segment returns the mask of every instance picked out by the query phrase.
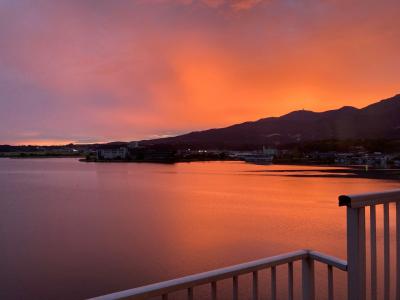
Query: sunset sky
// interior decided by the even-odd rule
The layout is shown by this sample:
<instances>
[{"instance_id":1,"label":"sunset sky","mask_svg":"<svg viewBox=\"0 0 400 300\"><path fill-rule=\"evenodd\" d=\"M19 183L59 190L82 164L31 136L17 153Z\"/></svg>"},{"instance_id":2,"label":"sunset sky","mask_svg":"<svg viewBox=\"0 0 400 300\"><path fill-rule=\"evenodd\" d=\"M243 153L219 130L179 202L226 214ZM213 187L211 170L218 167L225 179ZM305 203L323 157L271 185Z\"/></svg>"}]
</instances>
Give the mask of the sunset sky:
<instances>
[{"instance_id":1,"label":"sunset sky","mask_svg":"<svg viewBox=\"0 0 400 300\"><path fill-rule=\"evenodd\" d=\"M47 144L73 142L102 142L116 140L126 141L172 135L272 116L278 116L293 110L304 109L320 111L348 105L362 107L400 92L400 1L386 0L189 0L0 0L0 144Z\"/></svg>"}]
</instances>

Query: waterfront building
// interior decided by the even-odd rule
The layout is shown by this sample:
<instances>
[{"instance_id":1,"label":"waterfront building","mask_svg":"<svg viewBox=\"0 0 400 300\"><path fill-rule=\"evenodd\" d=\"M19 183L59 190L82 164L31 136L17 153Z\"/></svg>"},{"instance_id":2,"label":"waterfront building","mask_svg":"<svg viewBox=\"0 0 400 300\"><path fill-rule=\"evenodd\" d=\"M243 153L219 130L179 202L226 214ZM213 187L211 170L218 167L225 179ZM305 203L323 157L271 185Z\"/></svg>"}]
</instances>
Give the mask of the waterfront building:
<instances>
[{"instance_id":1,"label":"waterfront building","mask_svg":"<svg viewBox=\"0 0 400 300\"><path fill-rule=\"evenodd\" d=\"M128 152L126 147L119 147L117 148L106 148L98 149L96 153L96 156L97 160L123 160L127 159L127 156Z\"/></svg>"}]
</instances>

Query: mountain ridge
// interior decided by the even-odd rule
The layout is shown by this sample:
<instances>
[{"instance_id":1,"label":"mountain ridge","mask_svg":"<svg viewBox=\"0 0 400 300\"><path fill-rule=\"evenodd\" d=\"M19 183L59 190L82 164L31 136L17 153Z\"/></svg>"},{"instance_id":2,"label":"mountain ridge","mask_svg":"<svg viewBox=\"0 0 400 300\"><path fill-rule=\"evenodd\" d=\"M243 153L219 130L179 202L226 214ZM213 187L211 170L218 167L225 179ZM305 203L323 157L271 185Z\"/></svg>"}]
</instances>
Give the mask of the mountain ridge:
<instances>
[{"instance_id":1,"label":"mountain ridge","mask_svg":"<svg viewBox=\"0 0 400 300\"><path fill-rule=\"evenodd\" d=\"M236 148L245 145L278 145L311 141L329 140L334 139L340 140L353 139L400 139L400 93L390 98L384 99L361 108L357 108L350 106L344 106L340 108L321 112L316 112L305 110L292 111L279 117L268 117L253 121L249 121L220 128L215 128L199 131L195 131L185 134L172 137L140 141L145 145L165 145L210 148Z\"/></svg>"}]
</instances>

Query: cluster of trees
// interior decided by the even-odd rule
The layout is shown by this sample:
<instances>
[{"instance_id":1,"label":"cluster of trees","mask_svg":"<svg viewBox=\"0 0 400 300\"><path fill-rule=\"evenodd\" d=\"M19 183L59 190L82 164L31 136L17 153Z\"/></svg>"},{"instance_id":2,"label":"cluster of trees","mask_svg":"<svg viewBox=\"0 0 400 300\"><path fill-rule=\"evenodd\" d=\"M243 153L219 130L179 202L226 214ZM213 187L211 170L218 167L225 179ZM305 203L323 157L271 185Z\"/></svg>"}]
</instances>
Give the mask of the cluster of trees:
<instances>
[{"instance_id":1,"label":"cluster of trees","mask_svg":"<svg viewBox=\"0 0 400 300\"><path fill-rule=\"evenodd\" d=\"M330 140L307 142L294 145L285 145L290 149L296 149L301 152L311 152L315 151L324 152L328 152L332 151L339 152L348 152L360 150L364 150L369 152L373 152L394 153L400 152L400 140L378 139L359 139L357 140Z\"/></svg>"},{"instance_id":2,"label":"cluster of trees","mask_svg":"<svg viewBox=\"0 0 400 300\"><path fill-rule=\"evenodd\" d=\"M369 152L400 153L400 140L392 139L351 139L347 140L331 139L332 140L309 141L300 142L285 144L271 144L267 143L263 144L255 143L243 143L235 146L229 145L231 146L225 145L222 140L219 146L214 145L186 143L168 144L163 144L147 145L148 148L160 150L167 150L165 149L173 150L190 149L194 150L199 149L209 149L232 150L244 151L249 150L260 150L263 146L267 147L276 148L280 150L289 150L293 152L306 153L318 151L319 152L328 152L332 151L339 152L344 152L357 151L357 149L362 149Z\"/></svg>"}]
</instances>

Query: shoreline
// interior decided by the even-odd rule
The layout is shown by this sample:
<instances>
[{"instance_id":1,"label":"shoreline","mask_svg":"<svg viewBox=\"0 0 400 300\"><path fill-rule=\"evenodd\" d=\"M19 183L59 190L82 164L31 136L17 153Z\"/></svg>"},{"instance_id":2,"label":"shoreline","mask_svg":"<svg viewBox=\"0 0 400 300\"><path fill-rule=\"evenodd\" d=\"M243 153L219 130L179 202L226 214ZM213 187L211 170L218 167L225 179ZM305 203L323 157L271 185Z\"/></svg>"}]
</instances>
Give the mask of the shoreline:
<instances>
[{"instance_id":1,"label":"shoreline","mask_svg":"<svg viewBox=\"0 0 400 300\"><path fill-rule=\"evenodd\" d=\"M391 180L400 181L400 169L372 169L366 170L358 167L352 166L328 166L324 165L318 167L328 167L329 169L312 170L298 169L267 170L253 171L253 173L260 173L266 176L281 176L292 177L313 178L311 177L320 178L359 178L372 179ZM305 174L308 172L313 172L313 174ZM295 174L295 173L303 172L303 174ZM289 173L287 174L281 174L283 173Z\"/></svg>"},{"instance_id":2,"label":"shoreline","mask_svg":"<svg viewBox=\"0 0 400 300\"><path fill-rule=\"evenodd\" d=\"M388 168L384 169L380 168L374 168L370 167L366 170L365 166L345 165L337 165L329 163L322 163L312 162L308 163L302 162L279 162L263 165L257 165L261 167L273 165L278 166L298 166L298 169L262 170L255 170L248 172L262 174L265 176L276 176L299 177L308 178L306 177L333 178L361 178L370 179L391 180L400 181L400 168ZM245 161L232 159L187 160L167 161L153 161L155 160L137 161L111 160L97 161L90 160L78 155L48 155L44 156L0 156L0 158L19 159L37 159L60 158L74 158L79 160L79 162L94 163L135 163L144 164L148 163L155 164L170 164L181 163L204 162L241 162L246 163ZM327 169L313 170L302 169L301 167L318 167L325 168ZM308 172L313 172L314 174L305 174ZM295 174L295 173L303 172L303 174ZM246 164L254 165L251 162Z\"/></svg>"}]
</instances>

